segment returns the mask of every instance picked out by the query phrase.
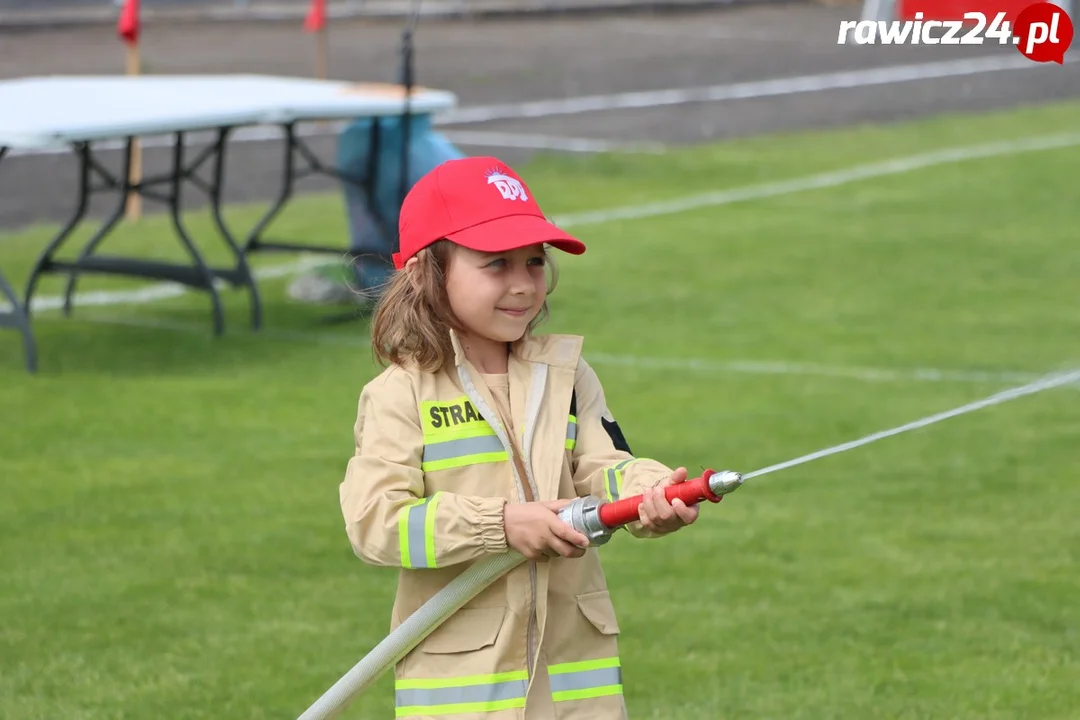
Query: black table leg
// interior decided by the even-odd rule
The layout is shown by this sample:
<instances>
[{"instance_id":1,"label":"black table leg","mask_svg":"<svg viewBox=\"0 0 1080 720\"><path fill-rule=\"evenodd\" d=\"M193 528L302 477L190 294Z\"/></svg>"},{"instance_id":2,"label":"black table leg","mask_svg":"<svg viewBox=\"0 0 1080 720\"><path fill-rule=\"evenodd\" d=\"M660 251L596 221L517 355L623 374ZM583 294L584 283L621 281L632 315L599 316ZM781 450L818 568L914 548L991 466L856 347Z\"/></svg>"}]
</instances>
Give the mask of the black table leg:
<instances>
[{"instance_id":1,"label":"black table leg","mask_svg":"<svg viewBox=\"0 0 1080 720\"><path fill-rule=\"evenodd\" d=\"M44 274L53 270L54 263L53 256L74 231L85 216L92 190L91 183L91 174L93 163L89 143L82 142L72 145L79 162L79 176L76 207L72 216L41 253L32 268L25 291L24 304L28 315L31 314L31 302L39 278Z\"/></svg>"},{"instance_id":2,"label":"black table leg","mask_svg":"<svg viewBox=\"0 0 1080 720\"><path fill-rule=\"evenodd\" d=\"M90 257L101 242L115 227L124 217L129 193L133 188L130 179L130 168L134 142L133 138L129 138L125 144L122 165L122 178L119 183L120 194L116 205L104 222L85 244L78 257L76 264L83 263ZM72 300L77 282L78 272L73 271L68 274L64 295L63 312L66 317L70 317L72 310ZM116 184L110 175L106 184L111 187ZM91 165L96 165L96 161L91 158Z\"/></svg>"},{"instance_id":3,"label":"black table leg","mask_svg":"<svg viewBox=\"0 0 1080 720\"><path fill-rule=\"evenodd\" d=\"M379 118L374 118L369 135L369 149L367 175L366 181L322 162L311 148L297 135L295 123L284 124L285 141L284 168L281 187L277 196L271 206L250 231L244 246L245 254L261 250L322 253L348 257L348 251L340 246L324 246L283 242L271 242L263 239L263 233L292 196L296 181L315 174L321 174L362 187L367 195L369 208L384 233L396 236L396 228L392 228L389 219L382 216L377 203L375 180L379 167L381 132ZM297 155L304 161L304 165L298 168ZM407 146L404 151L407 158Z\"/></svg>"},{"instance_id":4,"label":"black table leg","mask_svg":"<svg viewBox=\"0 0 1080 720\"><path fill-rule=\"evenodd\" d=\"M27 370L31 373L35 373L37 369L37 354L35 340L29 324L27 313L12 287L7 281L2 272L0 272L0 297L6 298L12 310L0 312L0 327L10 327L18 330L22 336ZM8 147L0 147L0 162L8 152Z\"/></svg>"},{"instance_id":5,"label":"black table leg","mask_svg":"<svg viewBox=\"0 0 1080 720\"><path fill-rule=\"evenodd\" d=\"M224 222L221 211L222 160L228 129L220 129L217 141L205 148L190 162L185 159L185 132L175 133L170 171L162 175L145 177L133 184L130 174L130 157L134 138L128 138L120 177L116 177L94 160L89 143L77 143L75 148L80 160L79 196L75 215L49 244L34 266L26 292L26 306L29 306L39 278L46 273L68 273L64 307L66 314L70 314L79 274L92 273L172 281L209 293L212 304L214 334L221 335L224 331L224 313L217 282L224 280L233 285L246 287L251 295L254 322L261 322L261 303L247 261ZM123 217L127 197L130 192L138 192L142 197L166 204L175 234L189 257L190 264L149 261L131 257L98 255L96 250ZM214 268L205 261L187 229L182 218L182 192L185 182L194 185L209 195L215 223L236 261L232 267ZM120 197L116 207L100 228L84 246L75 261L58 261L55 256L85 215L90 194L104 191L118 192ZM198 170L211 158L215 159L213 178L208 184L199 177ZM102 180L101 186L95 186L91 181L92 175Z\"/></svg>"},{"instance_id":6,"label":"black table leg","mask_svg":"<svg viewBox=\"0 0 1080 720\"><path fill-rule=\"evenodd\" d=\"M252 326L256 331L262 327L262 313L261 298L245 255L225 222L222 210L224 181L226 146L230 128L220 128L215 143L213 178L208 190L212 213L216 226L232 252L236 262L234 284L241 284L248 288L250 297Z\"/></svg>"}]
</instances>

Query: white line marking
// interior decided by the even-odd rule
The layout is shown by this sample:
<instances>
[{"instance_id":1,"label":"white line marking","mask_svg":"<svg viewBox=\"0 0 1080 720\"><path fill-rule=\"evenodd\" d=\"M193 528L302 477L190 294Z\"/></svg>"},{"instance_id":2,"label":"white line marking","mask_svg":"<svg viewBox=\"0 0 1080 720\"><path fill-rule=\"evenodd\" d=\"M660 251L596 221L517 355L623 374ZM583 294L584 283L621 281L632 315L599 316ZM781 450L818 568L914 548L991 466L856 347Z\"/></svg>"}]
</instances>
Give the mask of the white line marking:
<instances>
[{"instance_id":1,"label":"white line marking","mask_svg":"<svg viewBox=\"0 0 1080 720\"><path fill-rule=\"evenodd\" d=\"M860 380L870 382L899 382L908 381L931 382L972 382L976 383L1027 382L1039 376L1034 373L1000 372L965 370L950 370L931 368L918 368L907 370L897 370L776 361L722 361L688 358L658 358L610 355L602 353L589 355L589 361L600 364L626 366L638 368L725 373L792 375L810 375Z\"/></svg>"},{"instance_id":2,"label":"white line marking","mask_svg":"<svg viewBox=\"0 0 1080 720\"><path fill-rule=\"evenodd\" d=\"M624 143L598 139L567 137L533 134L454 130L447 130L442 133L452 142L462 145L556 150L585 153L606 152L628 152L663 153L667 148L661 143Z\"/></svg>"},{"instance_id":3,"label":"white line marking","mask_svg":"<svg viewBox=\"0 0 1080 720\"><path fill-rule=\"evenodd\" d=\"M648 204L627 206L554 217L553 222L564 228L631 219L640 219L751 200L771 198L794 193L837 186L857 181L909 172L934 166L990 157L1080 145L1080 132L1059 135L1039 136L972 146L953 147L789 180L730 189ZM183 286L164 283L133 291L110 291L102 293L77 294L74 300L76 304L110 305L143 303L158 299L176 297L188 291ZM296 262L260 268L253 273L260 278L284 276L311 267L319 261L315 258L306 258ZM43 296L34 298L32 310L51 310L61 308L64 300L59 296ZM0 309L10 309L10 305L0 302Z\"/></svg>"},{"instance_id":4,"label":"white line marking","mask_svg":"<svg viewBox=\"0 0 1080 720\"><path fill-rule=\"evenodd\" d=\"M498 120L547 117L599 111L647 108L684 104L770 97L838 89L846 89L875 86L920 80L954 77L1011 70L1029 70L1041 67L1016 53L975 58L893 66L709 86L689 87L488 105L450 110L436 116L439 124L458 124L488 122ZM1066 63L1076 62L1076 53L1065 58Z\"/></svg>"},{"instance_id":5,"label":"white line marking","mask_svg":"<svg viewBox=\"0 0 1080 720\"><path fill-rule=\"evenodd\" d=\"M1046 376L1029 384L997 393L984 399L947 411L926 417L898 427L873 434L860 439L809 454L795 459L772 465L743 475L744 479L750 479L806 463L816 459L843 452L889 437L905 432L925 427L943 420L1009 401L1024 396L1080 382L1080 369Z\"/></svg>"},{"instance_id":6,"label":"white line marking","mask_svg":"<svg viewBox=\"0 0 1080 720\"><path fill-rule=\"evenodd\" d=\"M792 376L817 376L873 382L985 383L989 384L1027 382L1042 376L1036 373L936 369L932 368L896 369L867 368L775 361L719 361L695 358L670 358L625 356L600 353L588 353L587 361L599 365L714 373L785 375ZM264 328L255 334L225 333L234 336L304 344L321 344L361 348L370 348L370 338L364 336ZM171 331L191 334L208 335L209 326L148 318L109 316L76 316L77 321L92 323Z\"/></svg>"},{"instance_id":7,"label":"white line marking","mask_svg":"<svg viewBox=\"0 0 1080 720\"><path fill-rule=\"evenodd\" d=\"M834 187L857 181L905 173L934 166L991 157L1052 149L1058 149L1080 145L1080 133L1068 133L1059 135L1031 137L972 146L948 148L799 178L701 194L664 201L569 215L551 219L561 227L566 227L604 223L616 220L641 219L750 200L771 198L805 191Z\"/></svg>"},{"instance_id":8,"label":"white line marking","mask_svg":"<svg viewBox=\"0 0 1080 720\"><path fill-rule=\"evenodd\" d=\"M158 283L134 290L97 291L75 294L72 303L80 307L89 306L137 305L183 296L190 291L186 286L176 283ZM257 279L271 279L285 277L294 273L322 265L327 262L325 256L305 256L299 260L285 264L274 265L253 269L251 274ZM56 310L62 309L64 297L58 296L41 296L33 298L31 307L33 312ZM215 280L215 287L219 290L228 289L230 285L220 280ZM10 309L10 304L0 303L0 310Z\"/></svg>"}]
</instances>

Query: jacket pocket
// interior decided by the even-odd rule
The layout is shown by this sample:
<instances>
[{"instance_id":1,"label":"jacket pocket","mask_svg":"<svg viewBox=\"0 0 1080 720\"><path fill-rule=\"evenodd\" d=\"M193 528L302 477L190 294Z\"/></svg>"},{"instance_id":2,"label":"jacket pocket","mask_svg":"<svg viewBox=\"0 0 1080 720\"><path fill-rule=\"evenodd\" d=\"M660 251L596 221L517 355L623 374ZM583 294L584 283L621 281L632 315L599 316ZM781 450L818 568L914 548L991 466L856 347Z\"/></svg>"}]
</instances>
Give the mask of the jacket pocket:
<instances>
[{"instance_id":1,"label":"jacket pocket","mask_svg":"<svg viewBox=\"0 0 1080 720\"><path fill-rule=\"evenodd\" d=\"M506 618L507 608L464 608L459 610L423 641L417 648L423 652L430 654L446 654L470 652L494 645Z\"/></svg>"},{"instance_id":2,"label":"jacket pocket","mask_svg":"<svg viewBox=\"0 0 1080 720\"><path fill-rule=\"evenodd\" d=\"M576 599L579 610L600 633L606 635L618 635L620 631L617 622L615 611L611 600L609 591L603 590L577 595Z\"/></svg>"}]
</instances>

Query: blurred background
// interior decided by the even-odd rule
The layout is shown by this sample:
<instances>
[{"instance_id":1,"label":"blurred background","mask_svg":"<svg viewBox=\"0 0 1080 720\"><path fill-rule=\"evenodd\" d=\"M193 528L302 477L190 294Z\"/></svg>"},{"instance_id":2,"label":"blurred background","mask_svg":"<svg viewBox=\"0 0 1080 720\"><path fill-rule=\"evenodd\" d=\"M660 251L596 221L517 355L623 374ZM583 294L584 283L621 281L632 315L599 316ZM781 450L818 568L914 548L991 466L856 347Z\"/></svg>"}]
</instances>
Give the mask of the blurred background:
<instances>
[{"instance_id":1,"label":"blurred background","mask_svg":"<svg viewBox=\"0 0 1080 720\"><path fill-rule=\"evenodd\" d=\"M840 23L862 18L863 3L846 0L373 0L328 3L314 25L308 0L143 0L136 44L117 36L122 4L108 0L0 0L0 99L0 131L0 270L14 289L0 310L2 325L35 271L62 257L72 262L109 216L118 220L99 252L192 264L176 233L182 225L208 261L227 268L214 282L224 309L224 333L214 334L206 291L167 279L50 273L37 285L30 320L38 351L38 371L29 374L20 332L0 331L0 718L294 718L386 635L396 574L362 565L349 550L337 501L361 387L382 370L371 361L367 311L386 263L363 261L393 247L403 127L412 127L408 180L450 156L494 154L521 173L547 213L590 246L583 257L563 258L548 331L579 333L634 452L677 466L749 471L942 412L1079 365L1080 78L1073 49L1061 64L1032 62L1010 44L882 46L838 43ZM1071 382L762 479L711 507L693 529L658 543L613 542L601 549L620 624L625 691L631 718L899 718L1076 720L1080 706L1080 542L1074 511L1080 502L1080 384ZM313 158L363 177L374 197L323 173L303 177L267 235L302 247L247 257L261 295L263 327L252 330L252 294L235 283L235 262L198 186L185 188L176 217L148 198L138 214L117 216L117 194L92 197L83 222L53 259L46 250L76 208L80 165L69 144L23 142L47 123L13 126L45 110L61 125L95 121L126 103L112 90L30 93L50 76L125 77L135 55L142 77L245 75L330 82L329 93L386 95L403 79L405 31L412 26L414 84L454 99L408 124L387 119L378 172L368 175L370 117L311 118L294 128ZM287 165L281 126L255 123L232 129L225 154L223 217L241 241L281 193ZM166 177L172 165L171 135L141 136L141 175ZM344 717L393 717L393 679L386 675ZM182 112L223 100L205 88L162 95L142 111ZM115 177L124 170L124 135L94 141L96 162ZM190 159L215 140L203 129L185 136ZM260 100L294 104L285 84Z\"/></svg>"}]
</instances>

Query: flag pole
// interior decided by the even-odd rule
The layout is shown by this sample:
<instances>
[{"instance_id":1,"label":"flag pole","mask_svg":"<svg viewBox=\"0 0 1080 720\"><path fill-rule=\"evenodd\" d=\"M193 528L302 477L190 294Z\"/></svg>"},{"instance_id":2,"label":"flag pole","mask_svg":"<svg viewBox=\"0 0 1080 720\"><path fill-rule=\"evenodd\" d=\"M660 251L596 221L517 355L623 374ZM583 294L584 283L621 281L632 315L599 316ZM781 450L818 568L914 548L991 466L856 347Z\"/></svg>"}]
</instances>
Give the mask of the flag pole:
<instances>
[{"instance_id":1,"label":"flag pole","mask_svg":"<svg viewBox=\"0 0 1080 720\"><path fill-rule=\"evenodd\" d=\"M305 31L315 34L316 39L315 77L320 80L325 80L328 76L328 41L326 0L312 0L305 20L304 27Z\"/></svg>"},{"instance_id":2,"label":"flag pole","mask_svg":"<svg viewBox=\"0 0 1080 720\"><path fill-rule=\"evenodd\" d=\"M140 139L136 137L132 139L132 143L129 175L131 184L135 185L141 182L142 174L142 156ZM126 62L128 76L137 76L141 74L141 57L138 41L127 45ZM126 208L126 215L129 220L138 220L141 216L142 205L140 191L133 190L128 193Z\"/></svg>"},{"instance_id":3,"label":"flag pole","mask_svg":"<svg viewBox=\"0 0 1080 720\"><path fill-rule=\"evenodd\" d=\"M117 34L126 46L126 74L130 77L141 75L140 38L141 33L140 4L139 0L123 0L117 24ZM141 142L136 136L131 141L131 154L128 172L129 185L138 185L142 180L142 163ZM136 190L129 190L126 200L126 217L130 220L140 219L142 206L140 192Z\"/></svg>"}]
</instances>

